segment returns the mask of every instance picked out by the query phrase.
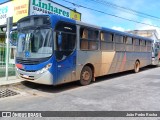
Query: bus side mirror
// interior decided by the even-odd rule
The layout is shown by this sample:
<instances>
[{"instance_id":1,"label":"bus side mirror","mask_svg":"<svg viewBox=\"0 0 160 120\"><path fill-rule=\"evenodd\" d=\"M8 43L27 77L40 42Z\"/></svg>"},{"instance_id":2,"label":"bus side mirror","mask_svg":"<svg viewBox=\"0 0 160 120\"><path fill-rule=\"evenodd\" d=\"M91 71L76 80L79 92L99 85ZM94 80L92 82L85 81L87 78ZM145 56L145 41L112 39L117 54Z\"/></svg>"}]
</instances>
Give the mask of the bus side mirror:
<instances>
[{"instance_id":1,"label":"bus side mirror","mask_svg":"<svg viewBox=\"0 0 160 120\"><path fill-rule=\"evenodd\" d=\"M58 46L61 46L62 44L62 36L60 32L58 35Z\"/></svg>"}]
</instances>

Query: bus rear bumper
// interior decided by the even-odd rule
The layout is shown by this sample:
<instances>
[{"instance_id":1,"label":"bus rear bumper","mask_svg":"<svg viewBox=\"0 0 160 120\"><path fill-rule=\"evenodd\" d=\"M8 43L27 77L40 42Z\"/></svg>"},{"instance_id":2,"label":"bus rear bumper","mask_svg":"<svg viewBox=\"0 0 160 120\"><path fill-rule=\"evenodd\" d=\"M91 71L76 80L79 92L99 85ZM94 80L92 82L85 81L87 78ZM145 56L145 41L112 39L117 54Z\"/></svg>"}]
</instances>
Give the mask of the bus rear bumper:
<instances>
[{"instance_id":1,"label":"bus rear bumper","mask_svg":"<svg viewBox=\"0 0 160 120\"><path fill-rule=\"evenodd\" d=\"M26 72L18 69L17 71L16 69L16 76L21 79L31 82L41 84L49 85L53 85L53 75L48 71L47 71L44 73L40 74L36 74L36 72Z\"/></svg>"}]
</instances>

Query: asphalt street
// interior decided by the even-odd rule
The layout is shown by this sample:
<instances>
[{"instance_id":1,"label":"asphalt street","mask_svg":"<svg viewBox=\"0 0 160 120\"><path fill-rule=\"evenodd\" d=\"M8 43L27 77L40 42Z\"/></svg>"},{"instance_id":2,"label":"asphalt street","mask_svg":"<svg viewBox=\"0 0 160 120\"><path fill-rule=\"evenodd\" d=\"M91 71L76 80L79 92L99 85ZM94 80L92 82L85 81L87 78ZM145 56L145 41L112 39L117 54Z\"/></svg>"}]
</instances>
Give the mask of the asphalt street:
<instances>
[{"instance_id":1,"label":"asphalt street","mask_svg":"<svg viewBox=\"0 0 160 120\"><path fill-rule=\"evenodd\" d=\"M4 86L21 94L13 96L12 97L0 98L0 111L160 111L160 96L159 98L160 92L160 67L154 67L150 66L142 69L139 73L135 73L132 71L125 72L96 78L96 81L91 84L87 86L80 86L75 82L58 86L51 86L41 85L33 83L27 82L23 82L19 84L7 86ZM158 117L153 119L159 120ZM149 119L148 117L143 120ZM109 119L114 119L113 117ZM131 118L134 120L136 118ZM90 118L85 118L88 119Z\"/></svg>"}]
</instances>

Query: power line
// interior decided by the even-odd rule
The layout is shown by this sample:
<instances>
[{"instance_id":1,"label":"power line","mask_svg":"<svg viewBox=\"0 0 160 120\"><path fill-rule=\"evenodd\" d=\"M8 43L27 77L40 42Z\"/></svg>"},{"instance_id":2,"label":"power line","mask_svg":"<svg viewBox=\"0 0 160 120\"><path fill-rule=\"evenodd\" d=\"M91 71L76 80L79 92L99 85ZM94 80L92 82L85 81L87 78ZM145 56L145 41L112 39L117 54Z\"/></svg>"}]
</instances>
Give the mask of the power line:
<instances>
[{"instance_id":1,"label":"power line","mask_svg":"<svg viewBox=\"0 0 160 120\"><path fill-rule=\"evenodd\" d=\"M73 5L79 7L87 9L101 13L114 17L122 19L133 22L141 24L150 26L155 27L156 27L160 28L160 26L153 25L141 22L129 19L125 18L115 15L108 13L98 10L84 6L83 6L79 4L73 3L69 1L65 0L61 0L64 1Z\"/></svg>"},{"instance_id":2,"label":"power line","mask_svg":"<svg viewBox=\"0 0 160 120\"><path fill-rule=\"evenodd\" d=\"M126 9L121 9L123 8L118 7L115 5L111 4L107 2L107 3L97 0L89 0L92 2L98 3L105 6L106 8L106 6L119 10L124 12L125 13L126 13L139 16L145 18L149 18L145 16L144 15L140 14L137 13ZM157 20L157 19L156 18L156 20Z\"/></svg>"},{"instance_id":3,"label":"power line","mask_svg":"<svg viewBox=\"0 0 160 120\"><path fill-rule=\"evenodd\" d=\"M116 4L113 4L113 3L102 0L89 0L92 1L97 2L104 5L104 4L109 6L110 7L118 8L122 10L124 10L133 14L133 13L136 14L134 13L138 14L138 16L144 17L145 16L151 17L155 19L156 19L160 20L160 18L159 17L148 14L138 11L128 8L120 6ZM140 15L145 15L143 16Z\"/></svg>"}]
</instances>

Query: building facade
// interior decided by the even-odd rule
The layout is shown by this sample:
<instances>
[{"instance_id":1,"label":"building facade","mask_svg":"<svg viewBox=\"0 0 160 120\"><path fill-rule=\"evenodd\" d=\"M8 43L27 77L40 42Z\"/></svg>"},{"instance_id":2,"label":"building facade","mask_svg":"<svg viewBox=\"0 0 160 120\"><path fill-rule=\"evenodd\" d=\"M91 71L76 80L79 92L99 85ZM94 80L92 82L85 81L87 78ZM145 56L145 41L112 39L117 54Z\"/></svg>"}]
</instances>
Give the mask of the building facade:
<instances>
[{"instance_id":1,"label":"building facade","mask_svg":"<svg viewBox=\"0 0 160 120\"><path fill-rule=\"evenodd\" d=\"M22 0L10 0L10 1L0 4L0 63L4 63L5 61L5 40L6 36L5 31L3 31L6 26L6 22L8 17L13 17L13 26L16 26L17 21L20 19L29 15L46 14L55 14L80 21L81 19L81 13L56 3L50 0L23 0L23 3ZM15 52L16 47L12 45L10 45L9 63L14 64L15 54L16 50Z\"/></svg>"},{"instance_id":2,"label":"building facade","mask_svg":"<svg viewBox=\"0 0 160 120\"><path fill-rule=\"evenodd\" d=\"M139 30L127 31L128 33L135 34L141 36L150 38L154 40L154 42L159 40L157 31L155 29L153 30Z\"/></svg>"}]
</instances>

